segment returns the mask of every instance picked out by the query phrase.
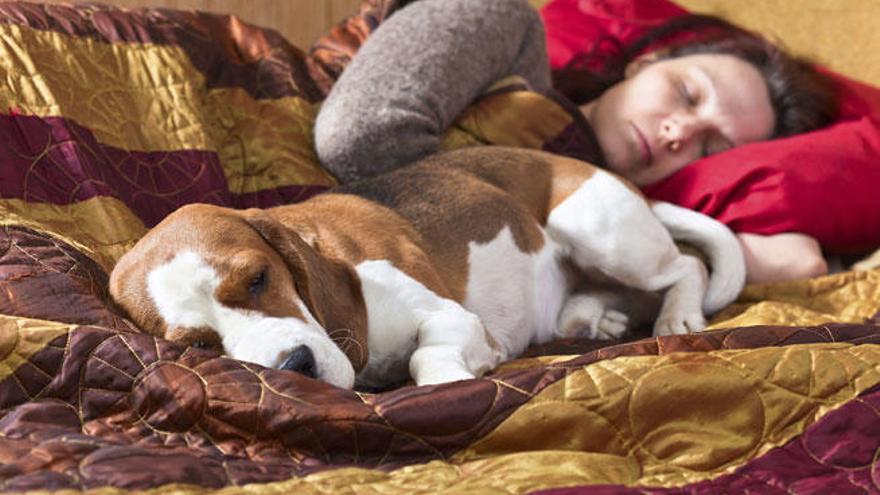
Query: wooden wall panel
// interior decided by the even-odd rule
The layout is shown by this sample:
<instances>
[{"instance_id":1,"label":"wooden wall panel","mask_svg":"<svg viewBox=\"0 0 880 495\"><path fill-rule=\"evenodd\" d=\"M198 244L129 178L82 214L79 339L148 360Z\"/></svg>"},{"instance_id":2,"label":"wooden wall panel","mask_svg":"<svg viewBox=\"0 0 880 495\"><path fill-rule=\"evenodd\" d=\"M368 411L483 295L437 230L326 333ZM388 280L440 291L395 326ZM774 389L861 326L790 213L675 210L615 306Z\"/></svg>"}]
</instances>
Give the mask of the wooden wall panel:
<instances>
[{"instance_id":1,"label":"wooden wall panel","mask_svg":"<svg viewBox=\"0 0 880 495\"><path fill-rule=\"evenodd\" d=\"M159 6L187 10L202 10L235 15L250 23L272 28L282 33L286 38L299 47L306 49L312 41L340 20L357 11L362 0L102 0L102 2L123 7L152 7ZM46 0L50 3L72 3L64 0Z\"/></svg>"}]
</instances>

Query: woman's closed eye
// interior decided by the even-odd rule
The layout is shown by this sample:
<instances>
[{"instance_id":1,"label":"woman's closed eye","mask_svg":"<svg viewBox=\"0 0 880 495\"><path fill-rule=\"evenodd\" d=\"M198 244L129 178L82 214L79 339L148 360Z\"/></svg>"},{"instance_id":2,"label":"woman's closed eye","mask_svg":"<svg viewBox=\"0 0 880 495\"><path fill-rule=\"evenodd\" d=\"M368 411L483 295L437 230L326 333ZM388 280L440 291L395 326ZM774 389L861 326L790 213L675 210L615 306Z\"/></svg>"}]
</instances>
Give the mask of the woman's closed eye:
<instances>
[{"instance_id":1,"label":"woman's closed eye","mask_svg":"<svg viewBox=\"0 0 880 495\"><path fill-rule=\"evenodd\" d=\"M678 89L682 99L686 102L689 107L695 107L699 102L699 98L697 94L693 91L683 79L678 79Z\"/></svg>"},{"instance_id":2,"label":"woman's closed eye","mask_svg":"<svg viewBox=\"0 0 880 495\"><path fill-rule=\"evenodd\" d=\"M678 91L682 99L687 105L688 107L693 108L699 104L699 98L683 79L679 78L677 82ZM704 158L712 154L710 146L710 137L707 136L700 139L700 145L698 158Z\"/></svg>"}]
</instances>

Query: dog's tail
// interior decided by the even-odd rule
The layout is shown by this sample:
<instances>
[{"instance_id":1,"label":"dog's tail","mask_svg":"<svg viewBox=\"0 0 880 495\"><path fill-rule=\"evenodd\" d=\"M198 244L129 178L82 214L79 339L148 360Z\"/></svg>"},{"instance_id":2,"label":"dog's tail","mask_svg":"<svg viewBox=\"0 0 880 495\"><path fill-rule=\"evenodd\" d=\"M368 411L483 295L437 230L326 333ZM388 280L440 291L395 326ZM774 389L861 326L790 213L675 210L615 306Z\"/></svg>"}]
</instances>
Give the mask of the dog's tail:
<instances>
[{"instance_id":1,"label":"dog's tail","mask_svg":"<svg viewBox=\"0 0 880 495\"><path fill-rule=\"evenodd\" d=\"M745 284L746 272L744 257L738 240L729 228L716 220L701 213L663 202L656 201L651 204L653 211L675 240L686 242L701 250L707 257L710 265L710 273L708 287L703 302L703 310L707 315L716 312L735 300Z\"/></svg>"}]
</instances>

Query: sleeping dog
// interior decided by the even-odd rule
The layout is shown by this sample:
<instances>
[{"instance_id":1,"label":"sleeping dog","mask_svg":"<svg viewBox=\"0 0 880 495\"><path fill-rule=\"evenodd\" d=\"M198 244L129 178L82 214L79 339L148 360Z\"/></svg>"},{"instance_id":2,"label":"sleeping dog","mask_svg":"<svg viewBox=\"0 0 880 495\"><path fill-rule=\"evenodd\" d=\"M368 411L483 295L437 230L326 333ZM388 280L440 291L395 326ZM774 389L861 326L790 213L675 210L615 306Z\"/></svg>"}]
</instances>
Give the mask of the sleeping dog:
<instances>
[{"instance_id":1,"label":"sleeping dog","mask_svg":"<svg viewBox=\"0 0 880 495\"><path fill-rule=\"evenodd\" d=\"M734 299L743 285L745 270L737 241L727 228L703 215L662 203L649 204L627 181L581 161L537 151L496 147L476 147L439 154L385 175L347 185L298 204L267 209L235 210L207 205L187 205L168 216L123 256L111 274L110 293L139 327L158 336L196 346L216 348L237 359L299 372L341 387L381 387L411 378L420 385L474 378L522 352L529 344L546 342L579 328L591 336L616 336L625 329L625 318L588 296L572 292L582 274L595 272L641 291L665 291L654 329L657 335L692 332L704 328L704 311L713 312ZM698 245L714 265L711 279L699 259L679 253L672 236Z\"/></svg>"}]
</instances>

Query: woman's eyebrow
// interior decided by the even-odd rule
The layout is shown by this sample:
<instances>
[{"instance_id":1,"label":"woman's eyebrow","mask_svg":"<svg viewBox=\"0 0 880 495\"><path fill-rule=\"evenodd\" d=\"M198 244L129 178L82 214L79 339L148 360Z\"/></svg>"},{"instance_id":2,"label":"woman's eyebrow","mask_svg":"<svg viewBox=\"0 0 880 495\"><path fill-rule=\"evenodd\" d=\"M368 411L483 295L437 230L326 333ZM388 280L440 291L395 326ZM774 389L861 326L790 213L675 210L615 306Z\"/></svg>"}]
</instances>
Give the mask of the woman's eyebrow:
<instances>
[{"instance_id":1,"label":"woman's eyebrow","mask_svg":"<svg viewBox=\"0 0 880 495\"><path fill-rule=\"evenodd\" d=\"M721 101L718 94L718 86L715 80L710 73L700 66L695 66L690 72L695 75L697 79L703 80L703 84L708 88L710 94L719 105ZM736 146L736 144L729 136L724 133L722 129L719 129L719 135L725 142L729 149Z\"/></svg>"}]
</instances>

